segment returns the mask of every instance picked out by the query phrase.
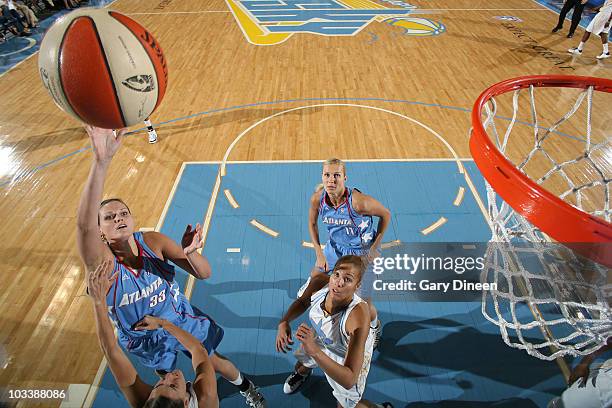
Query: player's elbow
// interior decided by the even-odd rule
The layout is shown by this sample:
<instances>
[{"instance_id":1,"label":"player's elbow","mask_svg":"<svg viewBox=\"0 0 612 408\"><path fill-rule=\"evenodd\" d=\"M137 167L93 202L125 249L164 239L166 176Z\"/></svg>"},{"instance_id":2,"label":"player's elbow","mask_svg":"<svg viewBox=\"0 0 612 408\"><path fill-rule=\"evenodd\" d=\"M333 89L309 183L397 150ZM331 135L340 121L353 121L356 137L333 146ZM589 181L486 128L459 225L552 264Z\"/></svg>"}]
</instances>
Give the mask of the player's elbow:
<instances>
[{"instance_id":1,"label":"player's elbow","mask_svg":"<svg viewBox=\"0 0 612 408\"><path fill-rule=\"evenodd\" d=\"M349 390L355 386L357 382L357 379L355 378L350 378L352 379L348 379L342 382L340 385L347 390Z\"/></svg>"},{"instance_id":2,"label":"player's elbow","mask_svg":"<svg viewBox=\"0 0 612 408\"><path fill-rule=\"evenodd\" d=\"M391 218L391 213L389 209L385 207L383 210L383 217L388 220L392 219Z\"/></svg>"},{"instance_id":3,"label":"player's elbow","mask_svg":"<svg viewBox=\"0 0 612 408\"><path fill-rule=\"evenodd\" d=\"M207 267L203 272L200 279L209 279L212 275L212 269L209 267Z\"/></svg>"},{"instance_id":4,"label":"player's elbow","mask_svg":"<svg viewBox=\"0 0 612 408\"><path fill-rule=\"evenodd\" d=\"M352 370L348 369L347 368L347 372L339 383L342 387L348 390L349 390L354 387L357 383L359 374L358 372L353 372Z\"/></svg>"}]
</instances>

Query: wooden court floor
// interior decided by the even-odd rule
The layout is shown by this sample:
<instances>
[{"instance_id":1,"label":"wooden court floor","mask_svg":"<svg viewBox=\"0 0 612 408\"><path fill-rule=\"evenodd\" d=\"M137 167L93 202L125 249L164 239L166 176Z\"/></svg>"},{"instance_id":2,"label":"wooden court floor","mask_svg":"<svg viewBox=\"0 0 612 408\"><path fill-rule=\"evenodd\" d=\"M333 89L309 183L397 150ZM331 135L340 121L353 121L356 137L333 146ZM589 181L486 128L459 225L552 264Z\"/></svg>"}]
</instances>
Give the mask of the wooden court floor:
<instances>
[{"instance_id":1,"label":"wooden court floor","mask_svg":"<svg viewBox=\"0 0 612 408\"><path fill-rule=\"evenodd\" d=\"M374 21L356 35L331 37L300 33L277 45L259 46L249 43L224 0L118 0L110 7L134 17L156 35L169 62L169 88L163 102L151 119L160 124L158 144L148 145L144 131L129 136L114 160L105 188L105 195L125 198L142 228L156 225L183 161L221 161L231 142L252 124L288 109L312 105L336 103L370 106L313 106L269 119L234 146L230 160L322 160L332 156L350 159L449 158L447 147L416 122L429 126L440 134L461 158L470 157L468 145L469 110L479 93L491 84L510 77L539 74L561 74L612 77L612 63L586 58L601 53L599 39L590 39L581 58L573 59L564 52L578 41L549 33L558 16L531 0L414 0L409 2L432 13L420 16L443 23L447 31L435 37L414 37L403 35L402 28ZM77 254L75 242L75 217L79 195L91 163L87 137L81 125L57 109L43 88L37 73L37 60L34 56L0 77L1 241L0 256L0 343L8 355L8 365L0 371L0 388L61 388L71 384L91 384L102 358L97 342L89 301L85 295L84 271ZM600 137L611 134L612 111L601 108L594 113L594 133ZM509 23L493 18L504 14L521 18L523 23ZM415 119L411 122L373 108L388 110ZM556 99L543 100L546 110L555 111Z\"/></svg>"}]
</instances>

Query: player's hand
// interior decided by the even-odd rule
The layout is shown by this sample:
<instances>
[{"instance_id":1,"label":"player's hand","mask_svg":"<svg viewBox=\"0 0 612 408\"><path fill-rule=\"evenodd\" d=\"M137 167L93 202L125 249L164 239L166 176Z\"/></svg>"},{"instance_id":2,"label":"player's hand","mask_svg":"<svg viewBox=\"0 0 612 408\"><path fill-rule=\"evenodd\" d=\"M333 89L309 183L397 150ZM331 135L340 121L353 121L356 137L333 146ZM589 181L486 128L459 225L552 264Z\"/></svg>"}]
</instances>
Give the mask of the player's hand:
<instances>
[{"instance_id":1,"label":"player's hand","mask_svg":"<svg viewBox=\"0 0 612 408\"><path fill-rule=\"evenodd\" d=\"M309 355L313 355L320 351L320 349L316 342L315 338L315 334L313 330L306 324L302 323L298 328L296 332L296 338L300 341L305 352Z\"/></svg>"},{"instance_id":2,"label":"player's hand","mask_svg":"<svg viewBox=\"0 0 612 408\"><path fill-rule=\"evenodd\" d=\"M291 350L291 345L294 344L291 333L291 328L288 322L282 321L278 326L277 334L276 339L276 351L285 353Z\"/></svg>"},{"instance_id":3,"label":"player's hand","mask_svg":"<svg viewBox=\"0 0 612 408\"><path fill-rule=\"evenodd\" d=\"M585 387L587 382L590 371L589 364L585 363L580 363L573 369L568 380L568 385L573 385L576 381L581 380L578 386L580 387Z\"/></svg>"},{"instance_id":4,"label":"player's hand","mask_svg":"<svg viewBox=\"0 0 612 408\"><path fill-rule=\"evenodd\" d=\"M97 266L97 268L93 271L88 273L87 283L89 296L93 299L94 303L99 304L106 304L106 296L112 284L120 271L113 273L114 260L107 259Z\"/></svg>"},{"instance_id":5,"label":"player's hand","mask_svg":"<svg viewBox=\"0 0 612 408\"><path fill-rule=\"evenodd\" d=\"M587 3L589 1L587 0L581 0L581 4L583 5Z\"/></svg>"},{"instance_id":6,"label":"player's hand","mask_svg":"<svg viewBox=\"0 0 612 408\"><path fill-rule=\"evenodd\" d=\"M90 138L95 160L100 163L107 164L111 161L113 157L119 148L123 139L127 129L121 129L114 131L111 129L105 129L87 125L85 128Z\"/></svg>"},{"instance_id":7,"label":"player's hand","mask_svg":"<svg viewBox=\"0 0 612 408\"><path fill-rule=\"evenodd\" d=\"M327 270L327 262L325 257L322 252L318 252L316 261L315 266L320 272L326 272Z\"/></svg>"},{"instance_id":8,"label":"player's hand","mask_svg":"<svg viewBox=\"0 0 612 408\"><path fill-rule=\"evenodd\" d=\"M368 264L372 263L376 258L380 257L381 253L379 249L380 247L377 245L373 245L368 251L366 255L366 259Z\"/></svg>"},{"instance_id":9,"label":"player's hand","mask_svg":"<svg viewBox=\"0 0 612 408\"><path fill-rule=\"evenodd\" d=\"M187 255L203 247L202 236L202 228L198 222L193 230L191 224L187 225L187 226L182 238L181 244L183 248L185 255Z\"/></svg>"},{"instance_id":10,"label":"player's hand","mask_svg":"<svg viewBox=\"0 0 612 408\"><path fill-rule=\"evenodd\" d=\"M140 331L147 330L154 330L162 327L163 320L154 316L146 315L145 317L134 325L134 330Z\"/></svg>"}]
</instances>

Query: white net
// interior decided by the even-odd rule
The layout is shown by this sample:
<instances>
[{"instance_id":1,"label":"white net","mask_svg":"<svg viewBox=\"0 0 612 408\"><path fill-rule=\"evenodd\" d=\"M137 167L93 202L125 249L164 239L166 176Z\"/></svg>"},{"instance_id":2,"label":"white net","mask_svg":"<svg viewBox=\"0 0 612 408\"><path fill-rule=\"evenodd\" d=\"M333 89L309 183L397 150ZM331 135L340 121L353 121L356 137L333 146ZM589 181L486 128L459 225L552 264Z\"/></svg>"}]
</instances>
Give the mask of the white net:
<instances>
[{"instance_id":1,"label":"white net","mask_svg":"<svg viewBox=\"0 0 612 408\"><path fill-rule=\"evenodd\" d=\"M609 268L584 258L565 246L554 242L546 235L502 200L487 182L488 211L493 234L486 255L481 281L496 284L496 290L484 291L482 309L485 317L499 327L504 341L510 346L526 350L529 354L544 360L551 360L564 355L585 355L597 349L612 335L612 312L609 305L612 295ZM512 117L503 118L498 111L498 102L493 98L486 104L483 114L483 126L498 149L527 177L580 210L610 222L610 183L612 172L611 122L603 115L603 126L597 126L598 134L592 135L593 98L595 93L592 87L580 91L563 117L548 126L543 125L542 117L536 109L536 87L531 87L505 95L512 98ZM510 137L517 124L528 130L531 136ZM528 107L526 121L520 121L520 100L526 100ZM549 105L555 106L560 100L568 98L565 93L563 97L553 96ZM499 123L503 121L510 122L502 136ZM562 127L576 133L583 136L571 136L560 131ZM537 92L545 92L545 88L537 88Z\"/></svg>"}]
</instances>

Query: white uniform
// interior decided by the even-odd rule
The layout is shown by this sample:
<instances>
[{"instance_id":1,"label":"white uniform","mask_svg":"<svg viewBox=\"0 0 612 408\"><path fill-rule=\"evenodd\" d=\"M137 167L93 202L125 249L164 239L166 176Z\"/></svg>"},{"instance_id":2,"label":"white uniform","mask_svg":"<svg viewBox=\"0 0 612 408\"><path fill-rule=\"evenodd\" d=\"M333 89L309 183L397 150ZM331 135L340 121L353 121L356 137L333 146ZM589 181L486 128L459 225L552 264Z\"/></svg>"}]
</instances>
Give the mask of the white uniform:
<instances>
[{"instance_id":1,"label":"white uniform","mask_svg":"<svg viewBox=\"0 0 612 408\"><path fill-rule=\"evenodd\" d=\"M311 307L309 313L310 322L316 333L316 340L324 353L339 364L344 364L350 338L346 330L346 322L351 312L359 303L364 302L359 296L354 295L353 299L346 309L333 315L328 315L322 308L330 288L326 287L311 296ZM339 384L326 374L327 379L333 390L333 395L343 408L354 408L362 398L366 383L366 379L370 368L374 342L374 332L370 330L366 341L364 357L362 368L355 386L348 390ZM313 368L317 366L315 360L304 352L301 346L295 353L296 358L306 367Z\"/></svg>"},{"instance_id":2,"label":"white uniform","mask_svg":"<svg viewBox=\"0 0 612 408\"><path fill-rule=\"evenodd\" d=\"M603 33L609 33L610 29L610 24L607 28L605 25L609 20L612 13L612 0L606 0L604 4L598 13L591 21L587 27L586 31L596 35Z\"/></svg>"},{"instance_id":3,"label":"white uniform","mask_svg":"<svg viewBox=\"0 0 612 408\"><path fill-rule=\"evenodd\" d=\"M198 399L192 384L191 382L187 382L187 387L190 397L189 401L188 406L187 408L198 408Z\"/></svg>"},{"instance_id":4,"label":"white uniform","mask_svg":"<svg viewBox=\"0 0 612 408\"><path fill-rule=\"evenodd\" d=\"M608 359L598 370L593 370L584 387L580 387L581 380L577 381L561 395L561 399L565 408L612 408L612 359ZM593 376L597 375L595 385L593 385Z\"/></svg>"}]
</instances>

